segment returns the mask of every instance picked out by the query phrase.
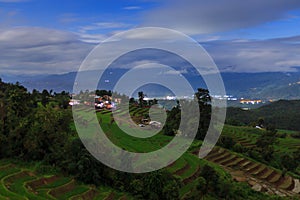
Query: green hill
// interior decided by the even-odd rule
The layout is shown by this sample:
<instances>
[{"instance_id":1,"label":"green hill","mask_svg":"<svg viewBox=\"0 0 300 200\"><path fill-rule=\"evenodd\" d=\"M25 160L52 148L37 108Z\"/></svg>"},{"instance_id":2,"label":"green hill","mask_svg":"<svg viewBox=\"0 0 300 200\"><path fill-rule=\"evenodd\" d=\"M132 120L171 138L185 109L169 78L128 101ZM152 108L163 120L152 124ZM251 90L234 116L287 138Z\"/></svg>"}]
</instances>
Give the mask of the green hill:
<instances>
[{"instance_id":1,"label":"green hill","mask_svg":"<svg viewBox=\"0 0 300 200\"><path fill-rule=\"evenodd\" d=\"M252 122L256 122L260 118L264 119L266 125L273 124L276 128L281 129L293 130L300 131L300 100L280 100L256 109L250 110L244 110L237 108L229 107L227 110L227 123L235 125L248 125Z\"/></svg>"}]
</instances>

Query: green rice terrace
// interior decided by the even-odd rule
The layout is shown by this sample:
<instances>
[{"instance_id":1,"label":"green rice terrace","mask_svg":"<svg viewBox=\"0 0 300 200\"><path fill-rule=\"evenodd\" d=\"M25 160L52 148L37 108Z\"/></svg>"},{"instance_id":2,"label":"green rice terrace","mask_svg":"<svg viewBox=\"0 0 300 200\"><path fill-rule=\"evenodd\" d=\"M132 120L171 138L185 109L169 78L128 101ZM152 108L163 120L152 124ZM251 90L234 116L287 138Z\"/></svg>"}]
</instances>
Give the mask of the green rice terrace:
<instances>
[{"instance_id":1,"label":"green rice terrace","mask_svg":"<svg viewBox=\"0 0 300 200\"><path fill-rule=\"evenodd\" d=\"M25 167L19 164L6 160L2 160L0 163L0 200L7 200L36 199L40 200L53 199L68 199L72 200L95 199L105 199L109 200L116 199L132 199L129 195L115 191L110 188L106 187L97 188L89 185L85 185L75 181L73 178L55 174L51 175L46 175L40 174L34 171L29 167Z\"/></svg>"},{"instance_id":2,"label":"green rice terrace","mask_svg":"<svg viewBox=\"0 0 300 200\"><path fill-rule=\"evenodd\" d=\"M245 183L254 190L271 195L286 196L299 196L300 190L300 186L299 177L288 174L282 175L281 171L267 165L254 160L245 156L220 147L215 147L203 161L197 157L199 147L202 143L198 141L194 143L190 150L174 163L167 167L167 170L179 177L183 185L180 191L181 199L194 191L192 189L196 183L202 167L206 164L212 165L222 171L226 170L222 173L229 174L237 182ZM115 123L110 126L107 125L112 122L112 113L104 110L97 113L98 117L102 124L101 125L110 139L119 146L128 150L138 152L149 152L160 148L167 144L173 138L161 134L145 139L137 139L125 134L119 129ZM255 143L261 131L250 127L237 127L225 125L223 135L231 136L238 143L245 147L250 148L255 146ZM299 140L288 137L284 139L280 139L278 145L276 145L276 151L288 151L294 150L300 147ZM130 106L130 113L132 117L138 123L149 110L146 108L140 108L136 106ZM121 110L115 112L115 117L126 114Z\"/></svg>"},{"instance_id":3,"label":"green rice terrace","mask_svg":"<svg viewBox=\"0 0 300 200\"><path fill-rule=\"evenodd\" d=\"M300 194L300 186L299 179L293 178L292 176L286 175L282 176L282 174L280 171L270 167L266 165L245 157L236 153L234 153L222 148L216 147L209 154L205 159L209 161L217 164L223 167L226 171L230 173L235 180L239 182L245 182L249 184L254 190L268 193L269 194L276 194L282 196L292 196ZM197 154L197 150L193 153Z\"/></svg>"},{"instance_id":4,"label":"green rice terrace","mask_svg":"<svg viewBox=\"0 0 300 200\"><path fill-rule=\"evenodd\" d=\"M291 173L288 173L283 175L281 171L238 153L220 147L216 147L203 159L198 159L198 152L201 145L201 141L195 141L187 152L175 162L168 166L166 170L176 177L181 182L180 195L180 199L190 199L195 190L201 170L206 165L212 166L219 173L223 179L239 184L243 188L252 188L253 194L260 191L262 196L266 194L273 196L290 197L299 197L300 189L299 177ZM82 184L76 181L73 178L55 174L46 175L37 173L29 167L23 167L8 160L0 160L0 200L9 199L68 199L72 200L81 199L123 199L135 199L128 194L122 193L107 187L98 187ZM161 134L160 133L150 138L145 139L135 138L126 134L120 129L114 121L111 111L105 110L95 112L103 129L111 141L117 145L129 151L138 152L148 152L159 149L171 141L172 137ZM239 144L247 148L254 147L261 130L247 127L237 127L225 125L223 135L230 136ZM296 150L300 145L298 140L289 137L281 139L276 147L276 152ZM149 110L148 108L141 108L137 106L131 106L129 110L132 117L133 121L139 124ZM116 111L114 117L117 118L125 114L121 109ZM90 120L81 118L82 122L88 124ZM82 112L86 112L84 108Z\"/></svg>"},{"instance_id":5,"label":"green rice terrace","mask_svg":"<svg viewBox=\"0 0 300 200\"><path fill-rule=\"evenodd\" d=\"M251 127L242 127L232 126L226 125L223 130L222 135L226 135L232 137L235 141L236 142L247 148L250 148L255 147L255 142L256 144L257 140L263 131L264 130L255 129ZM278 134L280 135L284 134L287 136L284 138L277 138L277 145L274 146L276 152L291 152L296 150L300 148L300 144L299 139L294 138L290 136L292 134L296 132L294 131L282 130L278 130Z\"/></svg>"}]
</instances>

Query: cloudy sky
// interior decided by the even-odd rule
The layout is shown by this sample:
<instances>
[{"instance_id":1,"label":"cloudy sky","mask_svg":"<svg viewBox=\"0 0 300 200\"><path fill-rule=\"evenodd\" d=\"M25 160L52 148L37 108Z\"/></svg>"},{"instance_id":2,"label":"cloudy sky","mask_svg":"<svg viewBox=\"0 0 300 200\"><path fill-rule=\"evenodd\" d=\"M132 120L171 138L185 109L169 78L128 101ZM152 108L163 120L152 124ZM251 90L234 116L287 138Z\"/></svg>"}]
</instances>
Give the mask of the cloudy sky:
<instances>
[{"instance_id":1,"label":"cloudy sky","mask_svg":"<svg viewBox=\"0 0 300 200\"><path fill-rule=\"evenodd\" d=\"M83 60L94 47L105 39L117 33L134 28L152 26L170 28L183 32L199 42L208 52L212 57L221 71L248 72L293 71L297 70L300 65L300 0L251 0L247 1L233 0L214 0L210 1L196 0L79 0L0 0L0 74L49 74L64 73L77 70Z\"/></svg>"}]
</instances>

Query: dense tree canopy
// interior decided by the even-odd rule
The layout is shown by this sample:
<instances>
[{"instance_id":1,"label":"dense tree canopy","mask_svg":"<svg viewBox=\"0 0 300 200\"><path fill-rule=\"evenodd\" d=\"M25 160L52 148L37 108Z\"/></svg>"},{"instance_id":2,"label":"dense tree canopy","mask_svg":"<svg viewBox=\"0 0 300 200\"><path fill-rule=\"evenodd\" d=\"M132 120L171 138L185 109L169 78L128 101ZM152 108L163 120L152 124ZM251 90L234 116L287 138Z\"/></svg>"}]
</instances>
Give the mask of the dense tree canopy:
<instances>
[{"instance_id":1,"label":"dense tree canopy","mask_svg":"<svg viewBox=\"0 0 300 200\"><path fill-rule=\"evenodd\" d=\"M198 130L196 135L196 139L203 140L207 132L210 123L211 115L211 98L208 90L199 88L197 92L195 93L195 97L194 102L195 100L198 104L200 113L200 120L198 121L193 117L188 117L189 118L188 125L185 129L189 129L189 128L198 126ZM166 123L164 127L164 134L173 136L178 133L178 130L181 119L181 106L178 100L177 105L178 106L176 106L168 112ZM192 103L189 101L181 101L181 103L186 104L185 106L186 108L190 108L189 104ZM193 116L194 110L189 111L184 114L189 114L189 113ZM188 130L186 131L189 132Z\"/></svg>"}]
</instances>

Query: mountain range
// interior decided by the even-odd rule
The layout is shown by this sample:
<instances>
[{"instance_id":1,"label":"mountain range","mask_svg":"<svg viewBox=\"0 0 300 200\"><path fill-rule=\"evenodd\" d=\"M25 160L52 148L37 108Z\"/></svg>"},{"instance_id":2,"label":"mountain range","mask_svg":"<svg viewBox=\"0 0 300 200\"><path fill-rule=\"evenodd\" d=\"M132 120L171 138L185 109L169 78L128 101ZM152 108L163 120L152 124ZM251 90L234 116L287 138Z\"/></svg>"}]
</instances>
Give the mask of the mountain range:
<instances>
[{"instance_id":1,"label":"mountain range","mask_svg":"<svg viewBox=\"0 0 300 200\"><path fill-rule=\"evenodd\" d=\"M223 79L227 94L239 98L262 99L272 99L276 100L281 99L300 99L300 71L296 72L275 72L253 73L221 73ZM69 92L73 92L73 87L77 72L69 72L71 73L46 75L0 75L3 81L8 82L19 82L31 91L33 89L41 90L45 89L59 92L64 90ZM99 89L113 90L114 85L127 70L125 69L114 69L104 72L99 82ZM149 85L142 89L150 96L161 96L172 95L172 93L164 87L155 84L153 85ZM205 88L205 83L201 77L192 73L184 74L185 78L189 81L195 90L200 87ZM87 71L85 73L86 77L92 77L95 72L93 71Z\"/></svg>"}]
</instances>

